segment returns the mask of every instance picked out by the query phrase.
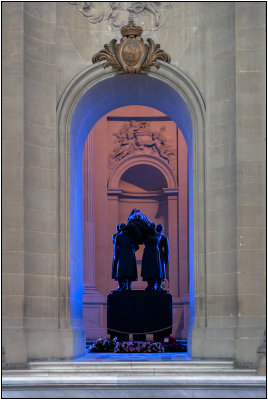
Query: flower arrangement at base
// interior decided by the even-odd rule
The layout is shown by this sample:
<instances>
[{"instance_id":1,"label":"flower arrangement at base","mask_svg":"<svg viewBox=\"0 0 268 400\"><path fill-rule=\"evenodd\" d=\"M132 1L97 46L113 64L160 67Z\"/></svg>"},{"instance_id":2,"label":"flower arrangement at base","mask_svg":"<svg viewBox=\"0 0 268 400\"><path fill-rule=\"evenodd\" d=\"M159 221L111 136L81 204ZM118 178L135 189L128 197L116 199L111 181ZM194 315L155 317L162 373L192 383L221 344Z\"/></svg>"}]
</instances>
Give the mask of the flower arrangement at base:
<instances>
[{"instance_id":1,"label":"flower arrangement at base","mask_svg":"<svg viewBox=\"0 0 268 400\"><path fill-rule=\"evenodd\" d=\"M187 344L185 343L177 342L177 341L174 337L170 336L166 337L161 340L161 344L164 346L164 351L167 352L187 352Z\"/></svg>"},{"instance_id":2,"label":"flower arrangement at base","mask_svg":"<svg viewBox=\"0 0 268 400\"><path fill-rule=\"evenodd\" d=\"M164 348L161 343L157 342L153 343L145 342L134 341L130 341L128 342L117 342L115 347L114 352L121 353L157 353L164 352Z\"/></svg>"},{"instance_id":3,"label":"flower arrangement at base","mask_svg":"<svg viewBox=\"0 0 268 400\"><path fill-rule=\"evenodd\" d=\"M187 345L185 344L180 343L174 344L175 343L172 343L168 344L164 344L164 351L167 352L187 352Z\"/></svg>"},{"instance_id":4,"label":"flower arrangement at base","mask_svg":"<svg viewBox=\"0 0 268 400\"><path fill-rule=\"evenodd\" d=\"M113 352L120 353L155 353L164 352L164 346L159 342L152 343L146 342L135 341L121 342L117 342L116 336L114 339L100 338L91 345L88 350L90 352L102 352L109 353Z\"/></svg>"},{"instance_id":5,"label":"flower arrangement at base","mask_svg":"<svg viewBox=\"0 0 268 400\"><path fill-rule=\"evenodd\" d=\"M150 353L173 352L187 352L187 344L179 343L174 339L172 337L166 338L160 342L154 342L152 343L148 342L136 341L132 341L118 342L116 336L114 339L100 338L91 345L88 350L90 352L96 352L113 353L111 352L120 353Z\"/></svg>"},{"instance_id":6,"label":"flower arrangement at base","mask_svg":"<svg viewBox=\"0 0 268 400\"><path fill-rule=\"evenodd\" d=\"M116 344L117 338L111 339L104 338L100 338L94 342L92 346L90 346L88 351L91 352L114 352L114 351Z\"/></svg>"}]
</instances>

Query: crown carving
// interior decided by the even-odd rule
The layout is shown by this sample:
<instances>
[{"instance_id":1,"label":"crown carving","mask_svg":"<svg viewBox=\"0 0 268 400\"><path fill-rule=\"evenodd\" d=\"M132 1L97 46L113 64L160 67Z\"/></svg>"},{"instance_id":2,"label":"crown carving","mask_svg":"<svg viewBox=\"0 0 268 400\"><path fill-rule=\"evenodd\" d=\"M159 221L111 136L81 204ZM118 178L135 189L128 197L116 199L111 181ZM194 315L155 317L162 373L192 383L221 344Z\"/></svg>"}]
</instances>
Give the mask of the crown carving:
<instances>
[{"instance_id":1,"label":"crown carving","mask_svg":"<svg viewBox=\"0 0 268 400\"><path fill-rule=\"evenodd\" d=\"M132 18L128 20L130 21L129 22L128 25L122 27L121 29L121 33L123 37L130 37L141 36L143 30L142 29L140 26L136 26L135 27L134 22Z\"/></svg>"},{"instance_id":2,"label":"crown carving","mask_svg":"<svg viewBox=\"0 0 268 400\"><path fill-rule=\"evenodd\" d=\"M104 64L104 69L110 66L119 73L143 73L150 70L151 67L161 68L158 60L170 63L171 59L169 55L161 49L159 44L155 44L151 38L148 38L146 44L141 36L143 31L141 27L135 25L133 19L130 19L128 25L122 26L121 31L122 37L119 44L116 39L112 39L109 44L105 44L103 49L94 55L91 62L96 63L102 61L106 61Z\"/></svg>"}]
</instances>

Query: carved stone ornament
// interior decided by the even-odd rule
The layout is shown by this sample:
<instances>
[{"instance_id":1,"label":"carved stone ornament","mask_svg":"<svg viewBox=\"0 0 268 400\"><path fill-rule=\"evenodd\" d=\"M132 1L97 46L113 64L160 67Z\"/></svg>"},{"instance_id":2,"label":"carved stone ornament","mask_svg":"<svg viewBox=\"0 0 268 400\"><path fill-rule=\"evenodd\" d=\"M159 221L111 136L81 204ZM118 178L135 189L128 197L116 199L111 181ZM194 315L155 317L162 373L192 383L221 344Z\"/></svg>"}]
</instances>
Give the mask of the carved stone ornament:
<instances>
[{"instance_id":1,"label":"carved stone ornament","mask_svg":"<svg viewBox=\"0 0 268 400\"><path fill-rule=\"evenodd\" d=\"M164 135L165 127L161 127L159 132L153 131L150 127L149 122L132 120L124 124L123 124L119 132L113 133L115 146L110 158L110 164L111 166L116 162L120 161L130 154L135 153L147 153L152 154L163 159L166 163L170 164L170 160L175 154L171 150Z\"/></svg>"},{"instance_id":2,"label":"carved stone ornament","mask_svg":"<svg viewBox=\"0 0 268 400\"><path fill-rule=\"evenodd\" d=\"M126 24L129 18L133 18L136 23L146 27L146 31L152 31L157 30L164 25L167 20L174 17L173 2L151 2L147 1L143 2L140 1L136 2L125 2L121 1L119 2L68 2L81 14L87 19L87 21L93 24L97 24L107 20L110 23L111 29L117 29Z\"/></svg>"},{"instance_id":3,"label":"carved stone ornament","mask_svg":"<svg viewBox=\"0 0 268 400\"><path fill-rule=\"evenodd\" d=\"M170 56L161 49L159 44L155 44L153 40L149 38L147 40L148 44L145 44L142 38L140 37L142 33L142 28L135 25L131 18L128 25L122 27L121 30L122 37L119 44L116 39L111 40L109 44L104 44L104 49L93 56L92 62L95 63L105 60L104 68L111 66L114 69L122 73L141 73L149 70L152 66L159 68L160 66L157 60L161 60L170 63L171 59Z\"/></svg>"}]
</instances>

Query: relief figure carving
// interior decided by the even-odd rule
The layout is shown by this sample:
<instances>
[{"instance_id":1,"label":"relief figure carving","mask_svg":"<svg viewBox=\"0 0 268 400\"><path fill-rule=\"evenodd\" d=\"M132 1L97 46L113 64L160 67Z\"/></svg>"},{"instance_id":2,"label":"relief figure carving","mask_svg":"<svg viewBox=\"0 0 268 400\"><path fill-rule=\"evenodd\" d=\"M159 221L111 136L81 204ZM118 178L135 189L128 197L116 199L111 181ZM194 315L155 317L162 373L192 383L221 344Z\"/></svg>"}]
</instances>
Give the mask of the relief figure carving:
<instances>
[{"instance_id":1,"label":"relief figure carving","mask_svg":"<svg viewBox=\"0 0 268 400\"><path fill-rule=\"evenodd\" d=\"M167 141L164 135L165 127L161 127L159 133L151 129L149 122L145 121L138 121L132 120L127 123L123 125L121 129L117 132L113 133L116 139L114 140L115 146L110 161L120 161L128 155L134 152L147 152L152 153L162 158L168 163L170 162L170 157L175 155L168 146Z\"/></svg>"},{"instance_id":2,"label":"relief figure carving","mask_svg":"<svg viewBox=\"0 0 268 400\"><path fill-rule=\"evenodd\" d=\"M158 30L165 22L165 21L173 16L173 9L172 2L69 2L69 4L74 5L79 13L86 17L90 23L95 24L108 20L110 21L112 27L119 28L128 22L129 18L133 18L136 23L140 23L145 26L147 31Z\"/></svg>"}]
</instances>

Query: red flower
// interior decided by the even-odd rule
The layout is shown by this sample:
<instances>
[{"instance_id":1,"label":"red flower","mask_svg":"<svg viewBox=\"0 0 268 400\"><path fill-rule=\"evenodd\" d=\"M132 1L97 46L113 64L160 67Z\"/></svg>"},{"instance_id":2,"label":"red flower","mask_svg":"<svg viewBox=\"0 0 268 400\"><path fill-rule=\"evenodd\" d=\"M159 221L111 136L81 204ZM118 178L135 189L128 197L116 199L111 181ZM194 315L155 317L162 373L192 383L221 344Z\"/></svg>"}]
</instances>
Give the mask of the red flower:
<instances>
[{"instance_id":1,"label":"red flower","mask_svg":"<svg viewBox=\"0 0 268 400\"><path fill-rule=\"evenodd\" d=\"M161 340L161 343L162 345L167 344L176 344L176 339L174 337L170 336L166 337Z\"/></svg>"}]
</instances>

